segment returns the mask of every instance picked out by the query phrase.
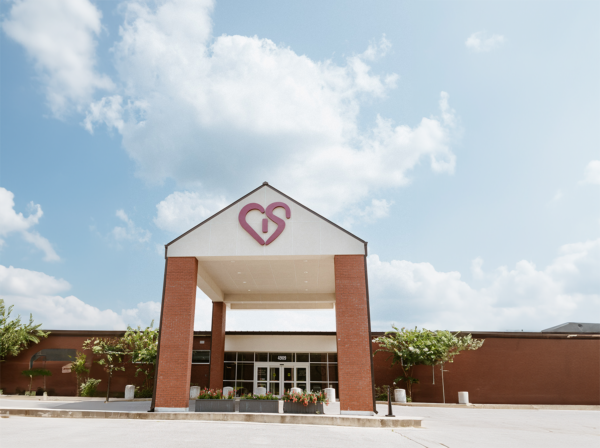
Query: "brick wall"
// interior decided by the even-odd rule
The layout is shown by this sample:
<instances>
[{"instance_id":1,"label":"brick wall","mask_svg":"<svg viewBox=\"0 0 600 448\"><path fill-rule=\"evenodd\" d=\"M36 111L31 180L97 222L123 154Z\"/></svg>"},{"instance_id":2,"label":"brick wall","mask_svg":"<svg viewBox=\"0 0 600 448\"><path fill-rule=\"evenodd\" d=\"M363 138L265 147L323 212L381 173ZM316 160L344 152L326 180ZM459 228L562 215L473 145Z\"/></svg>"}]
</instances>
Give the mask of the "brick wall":
<instances>
[{"instance_id":1,"label":"brick wall","mask_svg":"<svg viewBox=\"0 0 600 448\"><path fill-rule=\"evenodd\" d=\"M210 388L215 389L223 389L224 354L225 342L226 316L226 305L222 302L213 302L212 319L212 324L210 377Z\"/></svg>"},{"instance_id":2,"label":"brick wall","mask_svg":"<svg viewBox=\"0 0 600 448\"><path fill-rule=\"evenodd\" d=\"M600 405L600 339L587 336L568 339L564 336L523 335L510 337L500 334L492 335L472 335L486 340L479 350L462 352L453 362L445 365L444 380L446 403L458 403L458 391L468 391L470 402L485 404L545 404ZM416 366L413 374L421 381L413 387L413 402L443 402L441 374L439 365L432 371L431 366ZM375 382L377 386L390 385L401 373L399 365L392 366L387 353L377 353L374 358L375 372ZM378 347L373 344L374 352Z\"/></svg>"},{"instance_id":3,"label":"brick wall","mask_svg":"<svg viewBox=\"0 0 600 448\"><path fill-rule=\"evenodd\" d=\"M372 388L370 339L365 266L364 255L337 255L335 259L336 305L336 324L338 359L338 369L340 404L342 411L373 411L373 392Z\"/></svg>"},{"instance_id":4,"label":"brick wall","mask_svg":"<svg viewBox=\"0 0 600 448\"><path fill-rule=\"evenodd\" d=\"M174 257L167 259L167 263L163 304L163 314L161 319L160 358L158 368L155 407L160 408L187 408L189 404L189 388L191 376L191 363L197 279L197 259L193 257Z\"/></svg>"}]
</instances>

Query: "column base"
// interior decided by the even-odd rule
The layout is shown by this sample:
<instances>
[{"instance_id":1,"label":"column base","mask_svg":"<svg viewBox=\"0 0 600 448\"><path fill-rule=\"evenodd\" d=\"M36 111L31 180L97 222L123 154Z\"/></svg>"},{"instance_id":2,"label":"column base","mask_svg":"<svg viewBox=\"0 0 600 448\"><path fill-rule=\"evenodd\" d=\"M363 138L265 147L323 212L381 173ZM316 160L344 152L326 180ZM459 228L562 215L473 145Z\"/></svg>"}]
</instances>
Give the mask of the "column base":
<instances>
[{"instance_id":1,"label":"column base","mask_svg":"<svg viewBox=\"0 0 600 448\"><path fill-rule=\"evenodd\" d=\"M342 415L356 415L369 416L373 416L375 415L373 411L361 411L343 410L339 413Z\"/></svg>"},{"instance_id":2,"label":"column base","mask_svg":"<svg viewBox=\"0 0 600 448\"><path fill-rule=\"evenodd\" d=\"M183 408L179 408L159 407L155 407L155 412L161 412L159 413L166 412L190 412L189 407Z\"/></svg>"}]
</instances>

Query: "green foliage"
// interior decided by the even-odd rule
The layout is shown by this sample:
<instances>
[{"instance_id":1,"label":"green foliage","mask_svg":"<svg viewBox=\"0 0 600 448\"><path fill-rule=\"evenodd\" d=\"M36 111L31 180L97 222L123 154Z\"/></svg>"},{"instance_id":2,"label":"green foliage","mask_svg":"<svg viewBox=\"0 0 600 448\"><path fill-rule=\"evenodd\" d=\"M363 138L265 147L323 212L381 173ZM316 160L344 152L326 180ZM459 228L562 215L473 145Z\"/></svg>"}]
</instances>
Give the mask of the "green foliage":
<instances>
[{"instance_id":1,"label":"green foliage","mask_svg":"<svg viewBox=\"0 0 600 448\"><path fill-rule=\"evenodd\" d=\"M33 378L39 376L44 376L42 377L50 376L52 375L50 371L51 370L43 369L29 369L21 372L22 375L30 378L29 388L29 392L31 395L31 389Z\"/></svg>"},{"instance_id":2,"label":"green foliage","mask_svg":"<svg viewBox=\"0 0 600 448\"><path fill-rule=\"evenodd\" d=\"M390 386L385 385L381 387L375 385L375 391L376 401L387 401L388 399L388 395L387 388Z\"/></svg>"},{"instance_id":3,"label":"green foliage","mask_svg":"<svg viewBox=\"0 0 600 448\"><path fill-rule=\"evenodd\" d=\"M89 378L81 384L80 389L80 395L83 397L94 397L96 393L98 385L101 381L102 380L98 379Z\"/></svg>"},{"instance_id":4,"label":"green foliage","mask_svg":"<svg viewBox=\"0 0 600 448\"><path fill-rule=\"evenodd\" d=\"M296 392L286 391L282 399L287 402L299 402L306 406L309 404L315 404L319 402L323 403L328 404L328 399L323 391L316 393L303 391L301 392Z\"/></svg>"},{"instance_id":5,"label":"green foliage","mask_svg":"<svg viewBox=\"0 0 600 448\"><path fill-rule=\"evenodd\" d=\"M15 318L11 320L10 316L12 312L13 305L6 308L4 299L0 299L0 363L10 356L17 356L21 351L25 349L32 343L38 344L40 339L48 336L49 332L39 331L40 324L35 325L33 319L32 315L30 315L29 323L22 323L19 315Z\"/></svg>"},{"instance_id":6,"label":"green foliage","mask_svg":"<svg viewBox=\"0 0 600 448\"><path fill-rule=\"evenodd\" d=\"M137 330L129 326L121 341L123 349L129 357L130 361L135 364L136 368L135 376L143 375L143 384L140 388L144 391L150 391L150 396L152 396L153 383L158 347L158 329L153 328L153 320L148 328L143 329L138 326Z\"/></svg>"},{"instance_id":7,"label":"green foliage","mask_svg":"<svg viewBox=\"0 0 600 448\"><path fill-rule=\"evenodd\" d=\"M84 375L89 373L89 369L86 366L86 360L87 358L85 354L81 352L77 352L76 358L71 364L71 371L76 374L76 386L77 396L79 396L80 390L81 380Z\"/></svg>"},{"instance_id":8,"label":"green foliage","mask_svg":"<svg viewBox=\"0 0 600 448\"><path fill-rule=\"evenodd\" d=\"M205 388L201 390L199 395L197 399L235 399L235 393L236 392L232 391L226 396L223 395L223 389L211 389Z\"/></svg>"},{"instance_id":9,"label":"green foliage","mask_svg":"<svg viewBox=\"0 0 600 448\"><path fill-rule=\"evenodd\" d=\"M87 350L91 350L94 356L100 357L100 359L95 362L103 367L108 376L106 401L109 401L110 391L110 387L112 376L115 371L124 371L123 360L126 354L126 352L121 338L93 338L84 342L83 349Z\"/></svg>"},{"instance_id":10,"label":"green foliage","mask_svg":"<svg viewBox=\"0 0 600 448\"><path fill-rule=\"evenodd\" d=\"M279 397L278 397L274 395L270 392L267 393L263 395L255 395L251 393L246 394L241 396L242 399L255 400L279 400Z\"/></svg>"},{"instance_id":11,"label":"green foliage","mask_svg":"<svg viewBox=\"0 0 600 448\"><path fill-rule=\"evenodd\" d=\"M386 352L391 354L393 364L400 363L403 374L394 381L403 382L407 385L407 396L412 398L412 385L420 381L411 374L415 365L435 365L453 362L454 357L464 350L475 350L481 347L484 341L473 339L471 335L460 337L448 331L432 331L425 329L407 329L403 327L400 331L397 327L393 326L394 331L387 332L385 336L374 339L374 342L378 343L380 347L376 352Z\"/></svg>"},{"instance_id":12,"label":"green foliage","mask_svg":"<svg viewBox=\"0 0 600 448\"><path fill-rule=\"evenodd\" d=\"M137 398L152 398L153 394L153 390L152 388L148 389L141 389L140 391L139 387L136 387L135 396Z\"/></svg>"}]
</instances>

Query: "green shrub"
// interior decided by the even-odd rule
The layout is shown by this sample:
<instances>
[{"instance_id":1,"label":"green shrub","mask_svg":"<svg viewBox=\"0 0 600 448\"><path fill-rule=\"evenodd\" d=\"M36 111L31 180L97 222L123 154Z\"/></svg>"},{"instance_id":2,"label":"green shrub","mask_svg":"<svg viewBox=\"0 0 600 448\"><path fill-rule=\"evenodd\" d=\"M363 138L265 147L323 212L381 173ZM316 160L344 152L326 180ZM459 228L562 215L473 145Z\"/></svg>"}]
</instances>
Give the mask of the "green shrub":
<instances>
[{"instance_id":1,"label":"green shrub","mask_svg":"<svg viewBox=\"0 0 600 448\"><path fill-rule=\"evenodd\" d=\"M83 397L93 397L95 396L98 385L101 381L102 380L98 379L88 378L87 380L82 383L80 389L82 398Z\"/></svg>"},{"instance_id":2,"label":"green shrub","mask_svg":"<svg viewBox=\"0 0 600 448\"><path fill-rule=\"evenodd\" d=\"M152 398L153 394L153 389L144 389L138 390L137 386L136 389L135 394L135 398Z\"/></svg>"}]
</instances>

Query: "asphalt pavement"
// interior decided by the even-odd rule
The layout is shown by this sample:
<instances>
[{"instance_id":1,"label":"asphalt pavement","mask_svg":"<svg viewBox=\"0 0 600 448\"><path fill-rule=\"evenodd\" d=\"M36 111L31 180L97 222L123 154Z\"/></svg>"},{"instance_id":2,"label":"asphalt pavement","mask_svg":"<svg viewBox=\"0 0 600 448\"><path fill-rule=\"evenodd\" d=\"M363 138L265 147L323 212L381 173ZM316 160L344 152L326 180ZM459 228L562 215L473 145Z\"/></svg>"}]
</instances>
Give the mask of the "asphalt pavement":
<instances>
[{"instance_id":1,"label":"asphalt pavement","mask_svg":"<svg viewBox=\"0 0 600 448\"><path fill-rule=\"evenodd\" d=\"M378 429L299 425L189 421L171 421L14 417L0 419L1 447L6 448L31 446L32 440L46 448L63 447L67 445L83 445L87 448L141 446L145 448L164 447L214 446L235 448L276 446L280 448L291 447L449 447L527 447L562 448L566 446L581 447L600 447L600 412L594 411L466 409L418 407L394 407L395 415L424 417L423 428ZM0 408L92 409L99 410L143 411L148 409L149 402L53 402L10 400L3 398L0 402ZM385 405L378 405L378 410L385 415L387 410Z\"/></svg>"}]
</instances>

